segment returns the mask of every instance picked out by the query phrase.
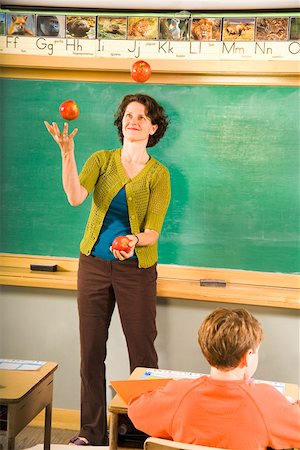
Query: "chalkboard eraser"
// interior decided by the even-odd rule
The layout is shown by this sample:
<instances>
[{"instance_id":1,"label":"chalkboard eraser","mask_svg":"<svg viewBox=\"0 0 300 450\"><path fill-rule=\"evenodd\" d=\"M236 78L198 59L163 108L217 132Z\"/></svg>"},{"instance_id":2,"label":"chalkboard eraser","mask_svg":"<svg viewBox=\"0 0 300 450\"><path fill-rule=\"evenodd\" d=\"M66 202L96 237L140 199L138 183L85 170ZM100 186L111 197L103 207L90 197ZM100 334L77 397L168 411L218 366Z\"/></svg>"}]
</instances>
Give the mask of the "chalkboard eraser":
<instances>
[{"instance_id":1,"label":"chalkboard eraser","mask_svg":"<svg viewBox=\"0 0 300 450\"><path fill-rule=\"evenodd\" d=\"M53 272L56 272L57 270L57 264L51 265L46 265L34 264L30 264L30 270L35 271Z\"/></svg>"},{"instance_id":2,"label":"chalkboard eraser","mask_svg":"<svg viewBox=\"0 0 300 450\"><path fill-rule=\"evenodd\" d=\"M226 287L226 282L225 280L209 279L200 279L200 286L211 287Z\"/></svg>"}]
</instances>

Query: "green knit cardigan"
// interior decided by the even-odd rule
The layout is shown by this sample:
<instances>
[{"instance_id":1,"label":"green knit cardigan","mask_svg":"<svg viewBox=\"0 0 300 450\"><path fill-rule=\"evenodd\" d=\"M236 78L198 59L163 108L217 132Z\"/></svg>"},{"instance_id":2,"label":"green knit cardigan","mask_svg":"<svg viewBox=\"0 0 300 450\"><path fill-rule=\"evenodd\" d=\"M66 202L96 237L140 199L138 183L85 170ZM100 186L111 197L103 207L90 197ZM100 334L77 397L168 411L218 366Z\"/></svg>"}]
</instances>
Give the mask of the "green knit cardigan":
<instances>
[{"instance_id":1,"label":"green knit cardigan","mask_svg":"<svg viewBox=\"0 0 300 450\"><path fill-rule=\"evenodd\" d=\"M107 212L112 200L121 188L125 187L131 233L136 234L148 229L154 230L160 233L170 200L171 191L169 171L164 165L152 157L138 175L131 179L127 175L121 163L121 148L113 150L103 150L93 153L85 163L80 174L80 184L85 187L89 194L93 191L93 198L90 213L83 238L80 245L80 250L84 255L89 255L97 239ZM137 246L135 250L140 268L148 268L157 262L158 257L157 242L149 246Z\"/></svg>"}]
</instances>

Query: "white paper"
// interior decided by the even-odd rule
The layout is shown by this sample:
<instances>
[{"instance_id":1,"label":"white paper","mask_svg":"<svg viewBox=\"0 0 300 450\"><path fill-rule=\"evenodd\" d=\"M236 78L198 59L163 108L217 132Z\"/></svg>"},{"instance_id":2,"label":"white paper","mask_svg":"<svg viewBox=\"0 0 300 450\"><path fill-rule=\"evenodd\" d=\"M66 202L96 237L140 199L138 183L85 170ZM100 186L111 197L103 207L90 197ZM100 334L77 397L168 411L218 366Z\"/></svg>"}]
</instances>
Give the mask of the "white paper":
<instances>
[{"instance_id":1,"label":"white paper","mask_svg":"<svg viewBox=\"0 0 300 450\"><path fill-rule=\"evenodd\" d=\"M0 359L0 370L26 370L24 371L36 370L40 369L40 368L47 363L45 361L27 360L5 359Z\"/></svg>"}]
</instances>

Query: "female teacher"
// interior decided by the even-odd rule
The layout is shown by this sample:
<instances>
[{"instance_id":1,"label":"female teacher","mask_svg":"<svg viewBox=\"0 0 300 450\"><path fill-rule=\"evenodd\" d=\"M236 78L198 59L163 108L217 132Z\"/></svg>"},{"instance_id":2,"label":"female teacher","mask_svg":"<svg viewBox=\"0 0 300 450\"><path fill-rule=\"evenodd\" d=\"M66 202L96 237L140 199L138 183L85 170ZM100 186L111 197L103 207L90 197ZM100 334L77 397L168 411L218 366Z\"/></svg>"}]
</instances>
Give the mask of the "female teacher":
<instances>
[{"instance_id":1,"label":"female teacher","mask_svg":"<svg viewBox=\"0 0 300 450\"><path fill-rule=\"evenodd\" d=\"M61 133L56 123L44 123L61 150L63 186L70 204L74 206L79 205L93 192L93 199L90 213L80 248L78 279L78 302L81 354L81 428L79 434L69 442L75 445L107 445L105 358L109 327L114 307L117 302L122 326L128 349L131 372L136 366L157 367L158 359L154 344L157 333L155 319L156 315L157 243L170 199L170 178L168 169L147 153L147 149L158 143L168 127L168 119L162 107L152 98L142 93L124 96L115 116L115 121L122 147L114 150L103 150L93 153L85 163L79 176L74 155L74 137L78 130L74 129L69 135L67 123ZM129 240L130 252L113 250L111 246L114 239L125 234Z\"/></svg>"}]
</instances>

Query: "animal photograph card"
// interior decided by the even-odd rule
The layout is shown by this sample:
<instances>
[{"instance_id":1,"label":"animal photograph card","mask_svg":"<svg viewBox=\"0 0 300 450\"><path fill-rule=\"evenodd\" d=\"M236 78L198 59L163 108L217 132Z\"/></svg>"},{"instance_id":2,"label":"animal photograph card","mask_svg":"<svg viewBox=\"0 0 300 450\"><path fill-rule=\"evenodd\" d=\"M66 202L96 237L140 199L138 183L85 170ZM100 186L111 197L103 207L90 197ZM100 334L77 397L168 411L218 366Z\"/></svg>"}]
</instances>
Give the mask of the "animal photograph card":
<instances>
[{"instance_id":1,"label":"animal photograph card","mask_svg":"<svg viewBox=\"0 0 300 450\"><path fill-rule=\"evenodd\" d=\"M255 22L255 18L233 18L223 18L223 41L254 41Z\"/></svg>"},{"instance_id":2,"label":"animal photograph card","mask_svg":"<svg viewBox=\"0 0 300 450\"><path fill-rule=\"evenodd\" d=\"M165 40L170 40L183 41L188 39L188 32L189 18L180 18L174 17L172 18L160 18L159 23L159 38Z\"/></svg>"},{"instance_id":3,"label":"animal photograph card","mask_svg":"<svg viewBox=\"0 0 300 450\"><path fill-rule=\"evenodd\" d=\"M190 36L191 40L204 41L221 41L222 22L222 18L193 18L190 31Z\"/></svg>"},{"instance_id":4,"label":"animal photograph card","mask_svg":"<svg viewBox=\"0 0 300 450\"><path fill-rule=\"evenodd\" d=\"M90 16L82 16L66 16L66 37L85 39L96 39L96 17Z\"/></svg>"},{"instance_id":5,"label":"animal photograph card","mask_svg":"<svg viewBox=\"0 0 300 450\"><path fill-rule=\"evenodd\" d=\"M15 13L13 14L6 14L7 20L6 26L7 28L7 35L29 36L30 37L35 36L35 14L28 14L24 15L19 13Z\"/></svg>"},{"instance_id":6,"label":"animal photograph card","mask_svg":"<svg viewBox=\"0 0 300 450\"><path fill-rule=\"evenodd\" d=\"M300 17L293 17L291 18L290 29L290 39L293 40L299 40L300 38Z\"/></svg>"},{"instance_id":7,"label":"animal photograph card","mask_svg":"<svg viewBox=\"0 0 300 450\"><path fill-rule=\"evenodd\" d=\"M99 39L126 39L127 35L127 17L109 17L105 16L105 17L98 16L98 23L97 34Z\"/></svg>"},{"instance_id":8,"label":"animal photograph card","mask_svg":"<svg viewBox=\"0 0 300 450\"><path fill-rule=\"evenodd\" d=\"M257 18L256 23L256 41L284 41L288 39L288 31L289 19L285 17L284 18L278 17L273 17L269 18Z\"/></svg>"},{"instance_id":9,"label":"animal photograph card","mask_svg":"<svg viewBox=\"0 0 300 450\"><path fill-rule=\"evenodd\" d=\"M37 15L36 22L36 35L39 36L52 37L56 37L65 38L65 16L55 15Z\"/></svg>"},{"instance_id":10,"label":"animal photograph card","mask_svg":"<svg viewBox=\"0 0 300 450\"><path fill-rule=\"evenodd\" d=\"M158 39L158 17L128 17L128 39L142 40L153 40Z\"/></svg>"},{"instance_id":11,"label":"animal photograph card","mask_svg":"<svg viewBox=\"0 0 300 450\"><path fill-rule=\"evenodd\" d=\"M5 35L5 15L4 13L0 13L0 34L1 36Z\"/></svg>"}]
</instances>

